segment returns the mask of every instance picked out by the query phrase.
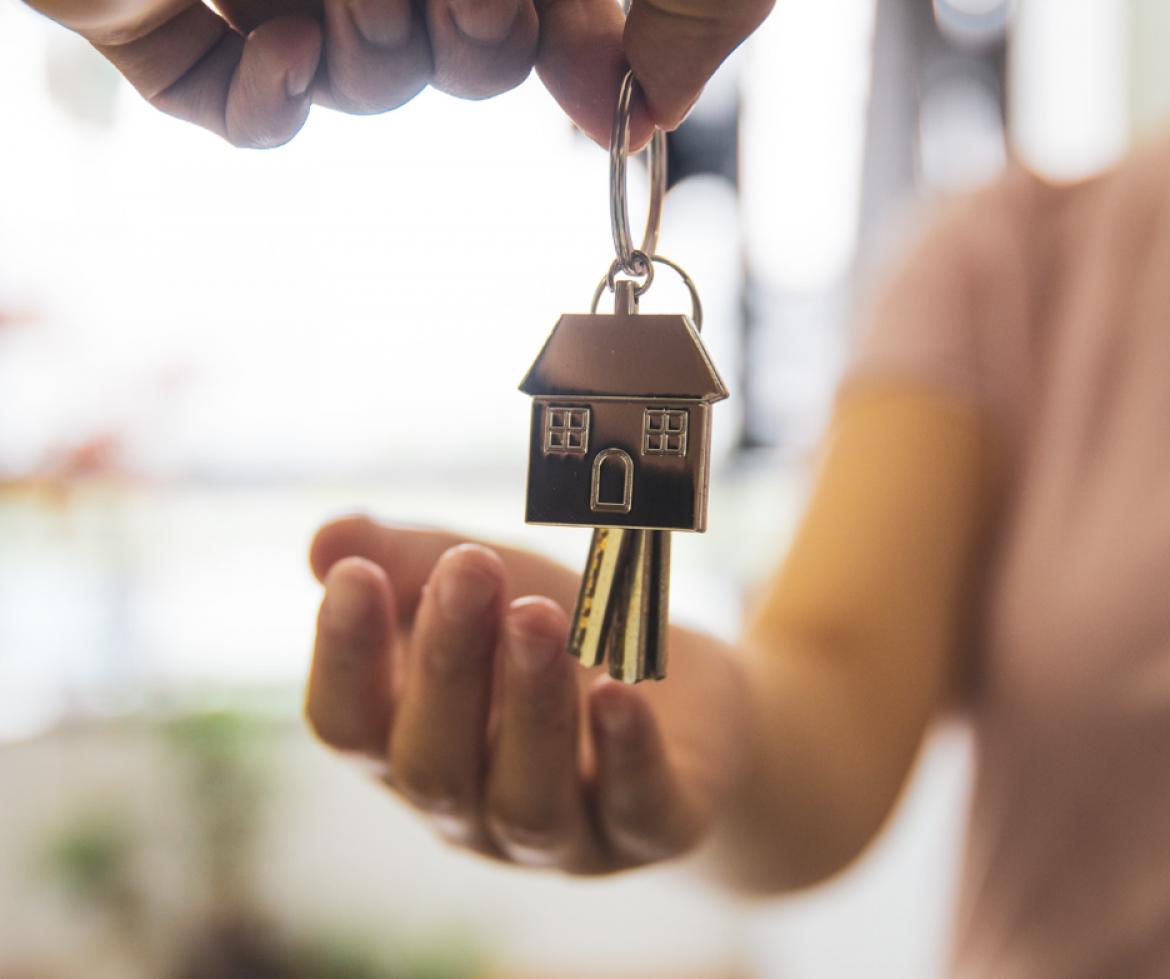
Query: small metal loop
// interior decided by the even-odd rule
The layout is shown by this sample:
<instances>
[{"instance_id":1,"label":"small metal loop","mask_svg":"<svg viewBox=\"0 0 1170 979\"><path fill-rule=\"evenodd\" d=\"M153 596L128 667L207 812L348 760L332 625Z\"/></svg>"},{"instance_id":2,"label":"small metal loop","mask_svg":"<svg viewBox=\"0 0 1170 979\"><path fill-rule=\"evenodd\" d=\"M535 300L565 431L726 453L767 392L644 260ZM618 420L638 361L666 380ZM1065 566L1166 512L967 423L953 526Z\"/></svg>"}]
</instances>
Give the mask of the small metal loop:
<instances>
[{"instance_id":1,"label":"small metal loop","mask_svg":"<svg viewBox=\"0 0 1170 979\"><path fill-rule=\"evenodd\" d=\"M635 296L639 297L647 291L653 282L653 265L658 264L668 267L678 275L689 292L692 302L692 320L697 331L701 331L703 323L703 308L697 287L687 272L678 264L672 260L660 255L648 255L636 250L631 253L634 258L646 260L650 273L644 282L635 287ZM615 288L617 274L622 270L619 260L615 259L595 290L590 307L590 312L596 314L602 294L608 289L612 292Z\"/></svg>"},{"instance_id":2,"label":"small metal loop","mask_svg":"<svg viewBox=\"0 0 1170 979\"><path fill-rule=\"evenodd\" d=\"M617 259L622 270L633 275L643 274L643 270L636 266L628 209L627 178L631 119L635 82L633 71L627 71L620 86L610 143L610 198L612 231ZM656 129L649 146L649 168L650 198L647 222L640 250L647 255L654 255L658 244L667 179L666 133Z\"/></svg>"},{"instance_id":3,"label":"small metal loop","mask_svg":"<svg viewBox=\"0 0 1170 979\"><path fill-rule=\"evenodd\" d=\"M632 272L628 269L624 269L617 258L612 262L606 277L606 284L611 292L616 289L616 277L619 271L623 271L632 276L645 276L644 281L635 286L634 293L636 299L644 294L654 282L653 258L641 250L633 250L631 254L631 265L637 270Z\"/></svg>"},{"instance_id":4,"label":"small metal loop","mask_svg":"<svg viewBox=\"0 0 1170 979\"><path fill-rule=\"evenodd\" d=\"M641 271L634 273L626 273L632 276L640 275L645 277L643 281L634 286L634 298L639 298L649 289L654 279L653 259L639 250L635 250L631 253L632 261L640 267ZM619 260L615 259L612 263L595 290L590 307L591 313L596 313L602 294L608 289L611 293L616 291L617 275L624 271Z\"/></svg>"},{"instance_id":5,"label":"small metal loop","mask_svg":"<svg viewBox=\"0 0 1170 979\"><path fill-rule=\"evenodd\" d=\"M685 270L677 263L663 256L653 255L651 261L665 266L671 269L679 276L690 295L692 302L692 321L697 332L701 332L704 318L703 307L696 284Z\"/></svg>"}]
</instances>

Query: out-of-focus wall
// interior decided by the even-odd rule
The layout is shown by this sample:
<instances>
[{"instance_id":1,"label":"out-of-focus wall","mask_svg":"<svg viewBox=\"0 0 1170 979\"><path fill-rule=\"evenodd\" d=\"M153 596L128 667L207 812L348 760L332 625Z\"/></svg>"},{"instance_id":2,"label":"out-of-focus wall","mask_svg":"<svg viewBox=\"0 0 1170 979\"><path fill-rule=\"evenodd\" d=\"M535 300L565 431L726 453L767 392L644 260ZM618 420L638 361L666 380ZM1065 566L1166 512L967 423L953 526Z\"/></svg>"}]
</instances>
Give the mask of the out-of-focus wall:
<instances>
[{"instance_id":1,"label":"out-of-focus wall","mask_svg":"<svg viewBox=\"0 0 1170 979\"><path fill-rule=\"evenodd\" d=\"M1137 138L1144 138L1165 129L1170 115L1170 71L1167 66L1170 61L1170 6L1162 0L1129 0L1129 83L1132 127Z\"/></svg>"}]
</instances>

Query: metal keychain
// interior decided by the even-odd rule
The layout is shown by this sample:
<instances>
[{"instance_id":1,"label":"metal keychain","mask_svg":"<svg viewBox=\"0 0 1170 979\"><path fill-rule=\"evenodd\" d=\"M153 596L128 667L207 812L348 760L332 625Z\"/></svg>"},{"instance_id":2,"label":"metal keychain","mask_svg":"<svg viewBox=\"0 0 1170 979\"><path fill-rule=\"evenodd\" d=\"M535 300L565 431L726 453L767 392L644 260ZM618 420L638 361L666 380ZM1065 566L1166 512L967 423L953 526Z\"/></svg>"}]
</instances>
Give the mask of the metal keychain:
<instances>
[{"instance_id":1,"label":"metal keychain","mask_svg":"<svg viewBox=\"0 0 1170 979\"><path fill-rule=\"evenodd\" d=\"M629 683L666 677L671 530L703 531L706 527L712 404L729 396L699 336L703 315L697 287L680 265L656 253L667 181L665 134L657 130L649 146L650 198L648 221L641 248L632 247L626 187L630 121L636 83L629 71L620 86L610 149L610 211L616 257L595 291L589 313L562 315L520 387L533 398L526 515L528 523L595 526L571 626L568 650L589 668L607 660L611 676ZM653 285L656 265L678 273L692 298L692 315L639 314L639 300ZM613 315L596 312L606 289L615 294Z\"/></svg>"}]
</instances>

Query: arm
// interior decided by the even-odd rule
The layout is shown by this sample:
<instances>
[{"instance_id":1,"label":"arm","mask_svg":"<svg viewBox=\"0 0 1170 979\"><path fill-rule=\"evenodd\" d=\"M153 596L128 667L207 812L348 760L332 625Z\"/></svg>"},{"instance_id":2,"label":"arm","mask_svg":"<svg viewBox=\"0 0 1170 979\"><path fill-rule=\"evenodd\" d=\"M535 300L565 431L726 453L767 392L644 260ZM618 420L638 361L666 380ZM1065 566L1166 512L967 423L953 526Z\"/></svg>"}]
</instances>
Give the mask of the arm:
<instances>
[{"instance_id":1,"label":"arm","mask_svg":"<svg viewBox=\"0 0 1170 979\"><path fill-rule=\"evenodd\" d=\"M756 722L747 742L749 760L720 826L722 866L736 884L754 889L784 889L814 882L842 868L862 850L889 814L915 758L925 728L952 693L957 678L992 483L985 425L975 408L949 397L904 385L870 384L845 395L830 433L821 472L794 545L745 641Z\"/></svg>"}]
</instances>

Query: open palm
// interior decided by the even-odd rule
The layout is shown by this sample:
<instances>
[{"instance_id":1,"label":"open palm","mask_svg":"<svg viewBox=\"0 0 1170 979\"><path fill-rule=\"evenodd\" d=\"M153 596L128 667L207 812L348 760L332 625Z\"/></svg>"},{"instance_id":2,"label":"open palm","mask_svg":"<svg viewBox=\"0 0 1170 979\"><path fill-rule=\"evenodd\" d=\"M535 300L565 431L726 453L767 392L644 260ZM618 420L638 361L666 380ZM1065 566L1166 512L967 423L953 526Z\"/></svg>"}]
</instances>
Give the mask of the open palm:
<instances>
[{"instance_id":1,"label":"open palm","mask_svg":"<svg viewBox=\"0 0 1170 979\"><path fill-rule=\"evenodd\" d=\"M564 651L568 625L563 609L574 600L576 575L531 553L466 543L446 532L383 527L360 517L331 523L318 534L310 556L314 571L326 584L307 699L307 717L323 742L372 761L387 784L411 802L450 841L499 858L580 873L603 873L671 857L691 849L707 834L714 811L735 780L742 751L742 680L728 649L709 638L676 629L671 632L671 680L633 689L581 668Z\"/></svg>"}]
</instances>

